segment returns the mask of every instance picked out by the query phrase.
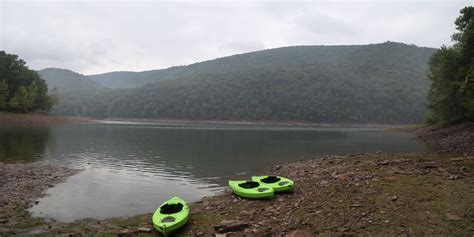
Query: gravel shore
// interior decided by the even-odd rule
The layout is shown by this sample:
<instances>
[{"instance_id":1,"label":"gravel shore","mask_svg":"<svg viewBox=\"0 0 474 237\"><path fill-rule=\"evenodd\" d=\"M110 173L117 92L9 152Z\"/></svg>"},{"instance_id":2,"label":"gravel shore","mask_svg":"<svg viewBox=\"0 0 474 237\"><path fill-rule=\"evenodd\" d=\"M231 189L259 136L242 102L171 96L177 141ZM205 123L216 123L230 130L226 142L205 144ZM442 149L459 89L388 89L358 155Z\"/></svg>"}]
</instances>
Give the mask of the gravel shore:
<instances>
[{"instance_id":1,"label":"gravel shore","mask_svg":"<svg viewBox=\"0 0 474 237\"><path fill-rule=\"evenodd\" d=\"M63 167L51 165L45 165L35 161L34 163L0 164L0 236L5 235L12 235L24 232L25 230L29 230L30 226L43 221L31 217L27 210L29 207L33 206L38 199L45 195L45 191L56 184L61 182L71 175L75 174L80 171Z\"/></svg>"}]
</instances>

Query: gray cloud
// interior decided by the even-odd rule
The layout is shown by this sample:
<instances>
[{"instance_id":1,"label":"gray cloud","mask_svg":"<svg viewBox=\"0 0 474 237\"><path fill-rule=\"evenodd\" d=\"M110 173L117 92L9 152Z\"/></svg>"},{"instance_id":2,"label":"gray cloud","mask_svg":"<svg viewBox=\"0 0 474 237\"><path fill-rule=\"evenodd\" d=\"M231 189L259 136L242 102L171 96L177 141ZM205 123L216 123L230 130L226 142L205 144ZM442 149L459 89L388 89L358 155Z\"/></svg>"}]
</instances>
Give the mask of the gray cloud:
<instances>
[{"instance_id":1,"label":"gray cloud","mask_svg":"<svg viewBox=\"0 0 474 237\"><path fill-rule=\"evenodd\" d=\"M16 54L25 59L32 68L58 67L71 69L85 74L98 73L116 70L146 70L186 64L244 52L293 45L319 45L379 43L389 40L424 46L438 47L444 44L451 44L450 36L454 31L454 21L462 7L469 5L469 1L359 1L273 2L269 1L253 2L164 2L146 1L142 2L112 1L10 1L0 0L0 49Z\"/></svg>"}]
</instances>

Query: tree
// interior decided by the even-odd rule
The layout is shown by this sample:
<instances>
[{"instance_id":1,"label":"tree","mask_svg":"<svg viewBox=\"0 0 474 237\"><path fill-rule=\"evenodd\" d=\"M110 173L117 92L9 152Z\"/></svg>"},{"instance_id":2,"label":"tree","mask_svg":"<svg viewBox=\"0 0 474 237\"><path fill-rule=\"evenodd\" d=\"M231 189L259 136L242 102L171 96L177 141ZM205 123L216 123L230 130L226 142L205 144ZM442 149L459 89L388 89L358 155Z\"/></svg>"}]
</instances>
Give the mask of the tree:
<instances>
[{"instance_id":1,"label":"tree","mask_svg":"<svg viewBox=\"0 0 474 237\"><path fill-rule=\"evenodd\" d=\"M4 110L25 111L23 112L34 111L46 111L50 110L55 100L48 96L48 89L45 81L40 77L38 73L28 68L23 60L19 59L17 55L8 54L4 51L0 51L0 77L6 84L7 89L5 90L3 83L0 86L0 109Z\"/></svg>"},{"instance_id":2,"label":"tree","mask_svg":"<svg viewBox=\"0 0 474 237\"><path fill-rule=\"evenodd\" d=\"M429 122L438 122L445 123L465 121L474 121L474 7L466 7L460 11L460 15L455 22L457 32L453 34L452 38L455 43L452 47L443 47L436 52L431 58L429 62L429 67L427 71L427 77L432 83L428 95L430 115L428 119Z\"/></svg>"},{"instance_id":3,"label":"tree","mask_svg":"<svg viewBox=\"0 0 474 237\"><path fill-rule=\"evenodd\" d=\"M8 85L6 81L7 80L1 80L0 83L0 110L8 108L7 107L7 99L9 94Z\"/></svg>"},{"instance_id":4,"label":"tree","mask_svg":"<svg viewBox=\"0 0 474 237\"><path fill-rule=\"evenodd\" d=\"M462 103L462 95L459 90L459 83L454 76L457 72L458 66L457 61L459 57L459 52L451 47L449 48L444 46L432 56L428 64L429 66L427 73L428 78L432 83L428 93L428 97L429 103L428 107L430 111L428 119L429 122L454 122L462 119L462 112L463 108Z\"/></svg>"},{"instance_id":5,"label":"tree","mask_svg":"<svg viewBox=\"0 0 474 237\"><path fill-rule=\"evenodd\" d=\"M28 94L28 90L25 86L20 86L17 92L11 100L10 103L10 107L15 110L25 112L29 112L32 106L30 95Z\"/></svg>"},{"instance_id":6,"label":"tree","mask_svg":"<svg viewBox=\"0 0 474 237\"><path fill-rule=\"evenodd\" d=\"M455 20L456 28L459 32L453 35L453 40L457 42L456 45L460 50L460 63L458 75L463 82L460 86L460 91L463 96L463 101L464 117L468 120L474 121L474 7L467 7L461 10L461 15Z\"/></svg>"}]
</instances>

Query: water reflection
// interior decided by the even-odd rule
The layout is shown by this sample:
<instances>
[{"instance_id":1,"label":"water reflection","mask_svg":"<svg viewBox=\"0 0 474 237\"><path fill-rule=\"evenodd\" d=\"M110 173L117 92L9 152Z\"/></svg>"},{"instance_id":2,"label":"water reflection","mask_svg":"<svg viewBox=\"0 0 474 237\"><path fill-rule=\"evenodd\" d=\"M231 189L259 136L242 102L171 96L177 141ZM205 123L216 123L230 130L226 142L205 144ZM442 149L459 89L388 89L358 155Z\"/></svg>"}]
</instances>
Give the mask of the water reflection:
<instances>
[{"instance_id":1,"label":"water reflection","mask_svg":"<svg viewBox=\"0 0 474 237\"><path fill-rule=\"evenodd\" d=\"M51 128L45 127L33 127L29 128L21 127L11 127L9 128L0 128L0 162L5 161L33 161L39 159L45 152L46 147L47 149L47 144L52 142L51 137Z\"/></svg>"}]
</instances>

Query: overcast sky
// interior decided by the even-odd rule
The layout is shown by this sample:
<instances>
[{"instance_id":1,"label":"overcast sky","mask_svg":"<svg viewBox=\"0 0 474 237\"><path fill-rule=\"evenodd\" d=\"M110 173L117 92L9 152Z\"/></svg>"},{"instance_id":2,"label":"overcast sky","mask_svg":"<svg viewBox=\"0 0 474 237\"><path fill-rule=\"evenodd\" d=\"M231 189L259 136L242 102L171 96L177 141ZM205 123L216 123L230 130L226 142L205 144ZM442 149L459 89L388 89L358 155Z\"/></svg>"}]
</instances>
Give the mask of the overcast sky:
<instances>
[{"instance_id":1,"label":"overcast sky","mask_svg":"<svg viewBox=\"0 0 474 237\"><path fill-rule=\"evenodd\" d=\"M21 56L33 70L51 67L67 68L84 74L90 74L121 70L139 71L192 63L240 53L285 46L300 45L330 45L379 43L387 41L394 41L439 48L442 44L451 45L450 35L454 32L454 21L462 7L472 5L472 1L447 0L443 1L332 1L302 2L242 1L238 2L224 1L209 2L119 1L14 1L0 0L0 49Z\"/></svg>"}]
</instances>

